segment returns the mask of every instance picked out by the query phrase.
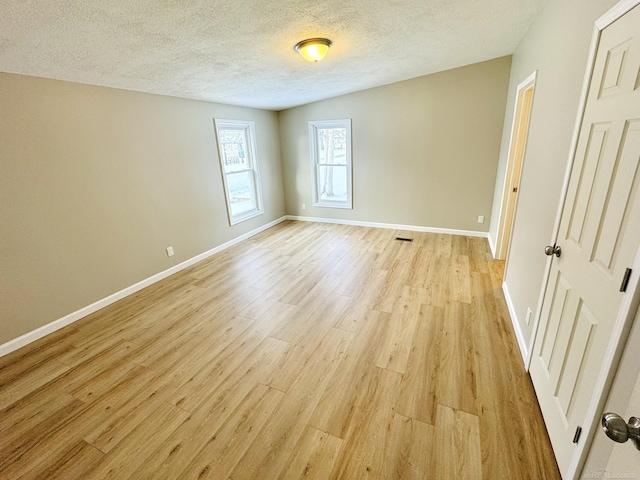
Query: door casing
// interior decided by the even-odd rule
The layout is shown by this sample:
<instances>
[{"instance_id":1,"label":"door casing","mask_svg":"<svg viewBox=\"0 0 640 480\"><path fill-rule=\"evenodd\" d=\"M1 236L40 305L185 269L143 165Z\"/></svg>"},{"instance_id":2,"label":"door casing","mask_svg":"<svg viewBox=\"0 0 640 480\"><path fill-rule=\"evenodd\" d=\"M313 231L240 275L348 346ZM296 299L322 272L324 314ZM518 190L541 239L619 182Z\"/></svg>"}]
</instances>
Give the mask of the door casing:
<instances>
[{"instance_id":1,"label":"door casing","mask_svg":"<svg viewBox=\"0 0 640 480\"><path fill-rule=\"evenodd\" d=\"M520 186L520 179L526 153L526 145L535 92L536 70L518 85L516 91L516 100L514 110L506 172L503 190L494 258L501 260L508 258L508 253L516 212ZM517 189L516 196L513 195L513 187Z\"/></svg>"}]
</instances>

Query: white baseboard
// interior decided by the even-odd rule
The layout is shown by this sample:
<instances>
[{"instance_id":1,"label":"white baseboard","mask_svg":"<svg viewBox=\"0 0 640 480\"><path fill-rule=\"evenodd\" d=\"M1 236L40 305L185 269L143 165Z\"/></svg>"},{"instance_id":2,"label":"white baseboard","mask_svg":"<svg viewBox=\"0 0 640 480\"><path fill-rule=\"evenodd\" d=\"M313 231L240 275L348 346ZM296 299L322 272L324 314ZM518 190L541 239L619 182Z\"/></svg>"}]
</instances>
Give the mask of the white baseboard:
<instances>
[{"instance_id":1,"label":"white baseboard","mask_svg":"<svg viewBox=\"0 0 640 480\"><path fill-rule=\"evenodd\" d=\"M506 282L503 282L502 287L505 299L511 319L514 329L523 360L526 369L528 357L528 350L527 343L524 338L518 319L513 302L508 289Z\"/></svg>"},{"instance_id":2,"label":"white baseboard","mask_svg":"<svg viewBox=\"0 0 640 480\"><path fill-rule=\"evenodd\" d=\"M80 309L54 321L0 345L0 358L18 349L66 326L90 314L163 279L234 245L284 221L288 218L284 216L233 239L210 250L204 252L183 262L134 284Z\"/></svg>"},{"instance_id":3,"label":"white baseboard","mask_svg":"<svg viewBox=\"0 0 640 480\"><path fill-rule=\"evenodd\" d=\"M350 225L378 228L424 232L477 237L488 238L488 233L484 232L464 230L449 229L443 228L384 223L370 222L350 220L335 219L287 215L285 219L322 223L326 223Z\"/></svg>"},{"instance_id":4,"label":"white baseboard","mask_svg":"<svg viewBox=\"0 0 640 480\"><path fill-rule=\"evenodd\" d=\"M488 241L492 256L492 258L496 259L496 251L495 242L490 233L488 233L487 236Z\"/></svg>"}]
</instances>

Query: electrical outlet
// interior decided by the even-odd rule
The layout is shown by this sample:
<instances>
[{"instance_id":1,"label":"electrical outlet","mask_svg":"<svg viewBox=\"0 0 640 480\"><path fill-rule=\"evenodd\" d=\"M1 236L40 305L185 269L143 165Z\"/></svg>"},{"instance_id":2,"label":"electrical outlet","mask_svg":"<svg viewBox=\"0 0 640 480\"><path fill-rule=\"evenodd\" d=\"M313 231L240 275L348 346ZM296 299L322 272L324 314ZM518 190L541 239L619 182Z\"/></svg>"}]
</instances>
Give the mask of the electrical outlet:
<instances>
[{"instance_id":1,"label":"electrical outlet","mask_svg":"<svg viewBox=\"0 0 640 480\"><path fill-rule=\"evenodd\" d=\"M302 203L301 208L303 209L301 210L306 210L306 203Z\"/></svg>"},{"instance_id":2,"label":"electrical outlet","mask_svg":"<svg viewBox=\"0 0 640 480\"><path fill-rule=\"evenodd\" d=\"M525 320L527 325L529 325L531 319L532 313L532 312L531 308L527 308L527 311Z\"/></svg>"},{"instance_id":3,"label":"electrical outlet","mask_svg":"<svg viewBox=\"0 0 640 480\"><path fill-rule=\"evenodd\" d=\"M484 222L485 217L481 215L482 216L478 216L478 218L477 223L479 224L483 224Z\"/></svg>"},{"instance_id":4,"label":"electrical outlet","mask_svg":"<svg viewBox=\"0 0 640 480\"><path fill-rule=\"evenodd\" d=\"M174 250L172 246L170 246L166 248L166 252L168 257L170 257L174 255Z\"/></svg>"}]
</instances>

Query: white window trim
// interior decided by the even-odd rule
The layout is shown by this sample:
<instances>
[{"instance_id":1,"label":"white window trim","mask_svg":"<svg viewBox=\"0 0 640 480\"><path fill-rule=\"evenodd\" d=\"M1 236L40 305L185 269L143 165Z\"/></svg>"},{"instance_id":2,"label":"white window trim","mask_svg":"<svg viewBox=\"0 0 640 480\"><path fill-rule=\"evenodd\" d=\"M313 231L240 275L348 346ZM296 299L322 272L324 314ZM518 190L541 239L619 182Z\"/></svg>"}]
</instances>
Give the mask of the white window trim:
<instances>
[{"instance_id":1,"label":"white window trim","mask_svg":"<svg viewBox=\"0 0 640 480\"><path fill-rule=\"evenodd\" d=\"M228 217L230 225L232 226L263 214L264 210L262 198L262 194L255 136L255 125L253 121L245 121L222 119L215 119L214 121L219 160L225 195ZM244 171L252 171L256 195L256 208L242 214L234 216L231 209L231 201L223 159L224 157L220 140L219 131L228 128L236 129L240 128L246 130L248 151L247 153L250 157L252 168Z\"/></svg>"},{"instance_id":2,"label":"white window trim","mask_svg":"<svg viewBox=\"0 0 640 480\"><path fill-rule=\"evenodd\" d=\"M313 121L308 121L311 159L311 177L312 183L313 205L318 207L322 207L352 209L353 200L352 177L352 154L351 131L351 119L337 119L339 120ZM338 201L324 200L319 198L317 180L318 165L317 161L318 157L317 146L317 128L345 128L347 133L346 137L347 202Z\"/></svg>"}]
</instances>

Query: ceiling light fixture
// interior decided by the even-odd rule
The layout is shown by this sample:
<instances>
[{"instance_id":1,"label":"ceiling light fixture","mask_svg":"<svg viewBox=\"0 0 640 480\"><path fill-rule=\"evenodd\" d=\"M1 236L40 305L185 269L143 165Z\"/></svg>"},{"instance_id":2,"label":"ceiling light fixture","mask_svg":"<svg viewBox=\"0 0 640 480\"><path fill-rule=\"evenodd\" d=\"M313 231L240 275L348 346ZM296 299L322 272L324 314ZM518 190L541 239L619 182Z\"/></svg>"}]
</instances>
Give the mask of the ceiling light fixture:
<instances>
[{"instance_id":1,"label":"ceiling light fixture","mask_svg":"<svg viewBox=\"0 0 640 480\"><path fill-rule=\"evenodd\" d=\"M294 48L304 59L310 62L316 63L324 58L332 44L331 40L324 38L313 38L309 39L303 40L296 44Z\"/></svg>"}]
</instances>

